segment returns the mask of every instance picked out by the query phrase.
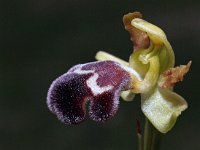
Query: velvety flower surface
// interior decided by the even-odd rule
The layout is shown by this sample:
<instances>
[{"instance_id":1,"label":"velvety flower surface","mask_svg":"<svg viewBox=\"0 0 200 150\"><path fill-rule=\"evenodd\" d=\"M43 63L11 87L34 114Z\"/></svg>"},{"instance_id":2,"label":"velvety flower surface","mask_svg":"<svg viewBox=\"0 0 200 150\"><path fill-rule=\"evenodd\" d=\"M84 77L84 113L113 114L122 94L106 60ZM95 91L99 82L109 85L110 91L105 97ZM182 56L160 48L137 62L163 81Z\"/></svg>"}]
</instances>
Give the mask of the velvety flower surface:
<instances>
[{"instance_id":1,"label":"velvety flower surface","mask_svg":"<svg viewBox=\"0 0 200 150\"><path fill-rule=\"evenodd\" d=\"M118 107L120 94L124 100L129 101L133 99L135 94L141 94L141 109L144 114L156 129L163 133L168 132L174 125L178 117L187 107L187 103L184 98L174 92L173 91L173 86L178 82L183 80L183 76L188 72L191 64L191 60L187 65L182 65L174 68L175 58L173 50L164 32L158 27L142 19L142 15L137 12L134 13L129 13L123 17L123 22L126 30L130 33L133 44L133 52L130 56L129 63L123 60L110 54L101 51L97 53L95 58L100 61L85 64L77 65L73 67L66 73L59 77L52 83L48 92L47 103L50 110L65 124L76 124L82 122L86 116L86 103L89 102L89 117L93 120L103 122L112 117L116 114Z\"/></svg>"},{"instance_id":2,"label":"velvety flower surface","mask_svg":"<svg viewBox=\"0 0 200 150\"><path fill-rule=\"evenodd\" d=\"M52 84L48 92L47 103L50 110L63 122L67 124L75 124L83 121L86 115L85 112L85 105L88 100L89 102L89 115L92 120L99 121L104 121L112 117L116 112L118 108L119 101L119 97L122 90L126 90L131 88L131 74L138 76L132 69L113 61L99 61L85 64L77 65L71 68L68 72L61 76L56 79Z\"/></svg>"}]
</instances>

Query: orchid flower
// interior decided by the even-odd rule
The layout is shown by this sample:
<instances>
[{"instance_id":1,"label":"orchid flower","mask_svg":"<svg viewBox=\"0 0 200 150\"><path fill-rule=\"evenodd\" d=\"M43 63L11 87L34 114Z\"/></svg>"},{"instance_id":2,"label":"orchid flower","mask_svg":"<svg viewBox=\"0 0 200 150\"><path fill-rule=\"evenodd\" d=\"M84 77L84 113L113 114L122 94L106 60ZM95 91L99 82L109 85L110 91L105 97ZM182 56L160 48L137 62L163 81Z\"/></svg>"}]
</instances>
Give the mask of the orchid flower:
<instances>
[{"instance_id":1,"label":"orchid flower","mask_svg":"<svg viewBox=\"0 0 200 150\"><path fill-rule=\"evenodd\" d=\"M175 57L171 46L166 37L165 33L158 27L142 19L142 15L137 12L133 13L130 13L124 16L123 21L126 29L130 34L134 45L133 52L130 57L129 62L123 60L108 53L101 51L96 54L97 61L84 64L75 65L64 74L54 80L49 89L47 97L47 104L50 111L54 113L60 121L66 124L77 124L83 121L86 117L86 105L89 101L89 116L93 121L103 122L113 117L118 110L120 94L123 100L130 101L133 99L135 94L141 94L141 108L144 114L158 131L165 133L169 131L174 125L178 117L187 107L187 102L179 95L173 92L173 87L177 82L182 80L184 75L188 72L191 64L191 60L187 65L183 65L174 68Z\"/></svg>"}]
</instances>

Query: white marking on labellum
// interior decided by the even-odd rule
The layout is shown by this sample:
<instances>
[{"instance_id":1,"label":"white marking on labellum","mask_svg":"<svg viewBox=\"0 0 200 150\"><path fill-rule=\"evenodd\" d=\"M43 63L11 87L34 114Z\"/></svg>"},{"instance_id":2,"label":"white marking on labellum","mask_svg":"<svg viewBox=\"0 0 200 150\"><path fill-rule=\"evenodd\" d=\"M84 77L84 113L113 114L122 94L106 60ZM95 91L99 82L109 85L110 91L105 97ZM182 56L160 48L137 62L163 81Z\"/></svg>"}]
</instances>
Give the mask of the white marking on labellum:
<instances>
[{"instance_id":1,"label":"white marking on labellum","mask_svg":"<svg viewBox=\"0 0 200 150\"><path fill-rule=\"evenodd\" d=\"M98 85L97 84L97 80L99 76L97 73L93 73L95 74L89 78L86 82L87 85L91 90L94 96L99 95L97 94L101 94L105 92L113 89L115 87L111 85L109 85L101 87Z\"/></svg>"},{"instance_id":2,"label":"white marking on labellum","mask_svg":"<svg viewBox=\"0 0 200 150\"><path fill-rule=\"evenodd\" d=\"M94 72L96 71L92 70L80 70L83 68L81 67L79 68L78 68L72 72L82 75L83 74L95 73Z\"/></svg>"},{"instance_id":3,"label":"white marking on labellum","mask_svg":"<svg viewBox=\"0 0 200 150\"><path fill-rule=\"evenodd\" d=\"M95 96L99 94L101 94L105 92L113 89L114 87L112 85L108 85L103 87L101 87L98 85L97 84L97 80L99 76L96 72L95 74L95 70L82 70L82 66L81 66L72 72L76 73L82 75L82 74L86 74L93 73L93 77L92 75L86 82L87 85L91 90L94 96Z\"/></svg>"}]
</instances>

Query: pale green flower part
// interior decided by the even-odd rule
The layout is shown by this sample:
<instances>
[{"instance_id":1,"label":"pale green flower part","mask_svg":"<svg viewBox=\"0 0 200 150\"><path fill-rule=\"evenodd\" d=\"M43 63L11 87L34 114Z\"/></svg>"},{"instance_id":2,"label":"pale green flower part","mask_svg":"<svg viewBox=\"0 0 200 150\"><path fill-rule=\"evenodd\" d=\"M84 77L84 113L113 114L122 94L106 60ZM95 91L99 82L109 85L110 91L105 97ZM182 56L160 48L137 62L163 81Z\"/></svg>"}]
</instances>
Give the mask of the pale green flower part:
<instances>
[{"instance_id":1,"label":"pale green flower part","mask_svg":"<svg viewBox=\"0 0 200 150\"><path fill-rule=\"evenodd\" d=\"M175 59L173 49L168 41L166 36L162 29L140 18L143 17L139 12L126 14L123 19L125 27L131 34L131 39L136 46L134 46L134 50L129 59L129 63L114 56L105 52L100 51L96 55L96 59L101 61L106 60L110 60L115 61L122 64L130 67L136 71L140 76L140 78L134 77L132 79L132 90L122 92L121 97L127 101L134 99L134 94L139 93L141 94L141 109L145 115L154 126L158 130L163 133L168 132L174 125L176 121L178 116L188 107L186 101L179 95L173 92L172 89L175 83L182 80L184 75L188 72L191 64L191 61L186 65L174 68Z\"/></svg>"}]
</instances>

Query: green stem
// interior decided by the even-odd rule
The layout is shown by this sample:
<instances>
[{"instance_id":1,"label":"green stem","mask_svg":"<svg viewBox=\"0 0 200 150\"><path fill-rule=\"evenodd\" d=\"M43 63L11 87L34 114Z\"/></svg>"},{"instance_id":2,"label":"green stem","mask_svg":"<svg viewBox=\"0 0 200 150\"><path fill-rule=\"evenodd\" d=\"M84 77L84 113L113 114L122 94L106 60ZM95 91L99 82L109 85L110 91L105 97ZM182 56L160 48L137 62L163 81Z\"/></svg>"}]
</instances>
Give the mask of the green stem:
<instances>
[{"instance_id":1,"label":"green stem","mask_svg":"<svg viewBox=\"0 0 200 150\"><path fill-rule=\"evenodd\" d=\"M146 117L145 123L145 127L144 132L143 150L159 150L160 148L160 144L162 136L162 133L161 133L156 129L155 128L149 121Z\"/></svg>"},{"instance_id":2,"label":"green stem","mask_svg":"<svg viewBox=\"0 0 200 150\"><path fill-rule=\"evenodd\" d=\"M137 135L138 137L138 150L143 150L143 146L142 135L138 133Z\"/></svg>"}]
</instances>

